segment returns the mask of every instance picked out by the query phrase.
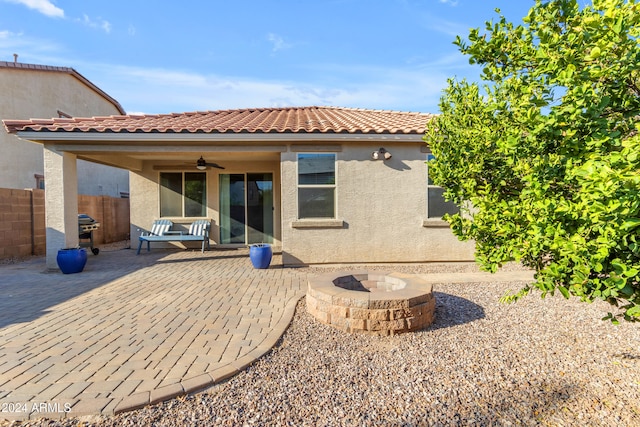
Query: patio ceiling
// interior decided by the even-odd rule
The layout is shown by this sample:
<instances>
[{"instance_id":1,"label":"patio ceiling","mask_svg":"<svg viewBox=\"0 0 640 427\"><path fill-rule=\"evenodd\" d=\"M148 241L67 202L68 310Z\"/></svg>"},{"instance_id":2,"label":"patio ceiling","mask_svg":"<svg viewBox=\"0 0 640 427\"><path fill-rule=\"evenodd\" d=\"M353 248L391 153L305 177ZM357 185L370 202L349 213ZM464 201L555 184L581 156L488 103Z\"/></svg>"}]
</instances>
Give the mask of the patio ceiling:
<instances>
[{"instance_id":1,"label":"patio ceiling","mask_svg":"<svg viewBox=\"0 0 640 427\"><path fill-rule=\"evenodd\" d=\"M194 147L188 151L150 151L130 153L113 151L100 153L85 152L81 149L77 150L64 150L76 153L79 159L118 167L134 171L140 171L148 163L152 164L157 168L194 170L198 159L202 155L207 161L217 163L245 161L249 158L253 161L280 161L280 152L286 150L286 146L281 148L273 146L273 151L223 151L217 150L213 147Z\"/></svg>"}]
</instances>

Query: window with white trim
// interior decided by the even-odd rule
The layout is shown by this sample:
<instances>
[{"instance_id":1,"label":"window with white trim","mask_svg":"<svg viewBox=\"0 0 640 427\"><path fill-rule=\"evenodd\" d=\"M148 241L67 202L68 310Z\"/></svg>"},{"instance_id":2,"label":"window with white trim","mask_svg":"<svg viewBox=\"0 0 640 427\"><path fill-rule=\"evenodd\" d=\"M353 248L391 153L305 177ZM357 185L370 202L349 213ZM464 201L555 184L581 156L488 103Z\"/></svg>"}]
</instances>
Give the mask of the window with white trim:
<instances>
[{"instance_id":1,"label":"window with white trim","mask_svg":"<svg viewBox=\"0 0 640 427\"><path fill-rule=\"evenodd\" d=\"M160 172L160 217L206 217L206 209L207 205L206 196L206 173L202 172Z\"/></svg>"},{"instance_id":2,"label":"window with white trim","mask_svg":"<svg viewBox=\"0 0 640 427\"><path fill-rule=\"evenodd\" d=\"M335 218L336 168L336 155L332 153L299 153L297 157L298 173L298 219L317 218Z\"/></svg>"},{"instance_id":3,"label":"window with white trim","mask_svg":"<svg viewBox=\"0 0 640 427\"><path fill-rule=\"evenodd\" d=\"M429 161L430 161L436 158L433 154L429 153L427 156L427 218L440 218L446 214L454 214L459 212L459 207L452 202L446 201L443 196L444 190L442 187L435 185L429 176Z\"/></svg>"}]
</instances>

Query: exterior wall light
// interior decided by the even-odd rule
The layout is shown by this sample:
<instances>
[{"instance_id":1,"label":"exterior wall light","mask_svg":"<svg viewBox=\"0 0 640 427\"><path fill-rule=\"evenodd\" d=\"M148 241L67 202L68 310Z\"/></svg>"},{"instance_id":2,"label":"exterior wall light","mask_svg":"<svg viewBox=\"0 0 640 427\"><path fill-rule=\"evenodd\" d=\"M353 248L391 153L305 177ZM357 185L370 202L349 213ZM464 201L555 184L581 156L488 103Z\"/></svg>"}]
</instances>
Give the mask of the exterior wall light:
<instances>
[{"instance_id":1,"label":"exterior wall light","mask_svg":"<svg viewBox=\"0 0 640 427\"><path fill-rule=\"evenodd\" d=\"M372 160L389 160L392 156L390 153L383 148L381 148L378 150L373 152L371 155Z\"/></svg>"}]
</instances>

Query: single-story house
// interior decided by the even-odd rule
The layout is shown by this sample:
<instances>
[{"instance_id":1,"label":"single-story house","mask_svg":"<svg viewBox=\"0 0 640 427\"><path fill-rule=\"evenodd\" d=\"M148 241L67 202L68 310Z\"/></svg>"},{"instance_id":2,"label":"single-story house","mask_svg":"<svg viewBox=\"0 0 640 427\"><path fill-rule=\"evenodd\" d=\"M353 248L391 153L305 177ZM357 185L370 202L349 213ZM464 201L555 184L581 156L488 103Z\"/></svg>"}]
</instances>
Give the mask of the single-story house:
<instances>
[{"instance_id":1,"label":"single-story house","mask_svg":"<svg viewBox=\"0 0 640 427\"><path fill-rule=\"evenodd\" d=\"M296 107L228 110L159 115L123 115L110 117L4 120L6 129L21 138L44 145L48 182L46 194L48 264L55 268L55 254L59 248L73 246L77 241L76 158L130 170L131 239L135 242L141 230L149 230L155 218L169 218L178 228L203 217L212 219L211 243L225 248L266 242L281 250L284 265L334 263L468 261L473 259L473 243L458 241L440 216L456 207L442 201L442 190L429 182L426 162L431 153L422 138L430 114L420 113L329 107Z\"/></svg>"}]
</instances>

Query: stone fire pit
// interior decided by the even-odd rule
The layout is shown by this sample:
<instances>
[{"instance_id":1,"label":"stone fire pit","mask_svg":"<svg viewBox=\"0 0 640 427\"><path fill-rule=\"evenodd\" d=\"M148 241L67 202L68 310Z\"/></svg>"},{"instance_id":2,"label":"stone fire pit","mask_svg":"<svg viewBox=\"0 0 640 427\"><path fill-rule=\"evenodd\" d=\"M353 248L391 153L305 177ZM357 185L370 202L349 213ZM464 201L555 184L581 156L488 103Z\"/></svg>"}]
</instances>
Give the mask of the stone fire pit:
<instances>
[{"instance_id":1,"label":"stone fire pit","mask_svg":"<svg viewBox=\"0 0 640 427\"><path fill-rule=\"evenodd\" d=\"M432 285L414 275L395 273L356 271L341 271L316 276L309 279L306 299L308 312L321 322L347 332L361 332L378 335L391 335L421 329L432 323L435 310L435 298L432 292Z\"/></svg>"}]
</instances>

